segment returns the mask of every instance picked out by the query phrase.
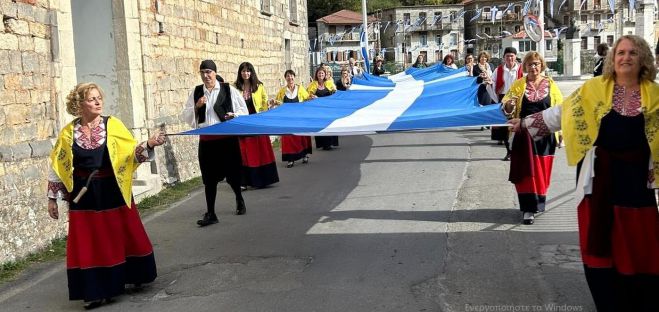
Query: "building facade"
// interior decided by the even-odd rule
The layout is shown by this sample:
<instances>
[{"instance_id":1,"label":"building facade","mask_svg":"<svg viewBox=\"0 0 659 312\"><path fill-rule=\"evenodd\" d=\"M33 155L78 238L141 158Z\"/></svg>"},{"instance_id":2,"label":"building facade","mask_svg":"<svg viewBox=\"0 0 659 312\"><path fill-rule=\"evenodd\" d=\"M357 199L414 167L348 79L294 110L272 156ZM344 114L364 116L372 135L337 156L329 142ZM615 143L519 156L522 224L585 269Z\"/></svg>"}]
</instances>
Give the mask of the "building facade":
<instances>
[{"instance_id":1,"label":"building facade","mask_svg":"<svg viewBox=\"0 0 659 312\"><path fill-rule=\"evenodd\" d=\"M442 61L445 55L452 54L458 59L464 53L464 19L459 13L464 9L462 4L445 4L443 5L409 6L396 7L378 12L381 20L381 37L382 47L385 51L385 60L409 65L414 62L419 55L423 55L427 63L437 63Z\"/></svg>"},{"instance_id":2,"label":"building facade","mask_svg":"<svg viewBox=\"0 0 659 312\"><path fill-rule=\"evenodd\" d=\"M346 64L350 58L363 62L360 41L360 33L363 26L363 14L348 10L342 10L317 19L317 35L315 42L315 57L312 58L312 63L317 66L320 62ZM367 19L368 28L367 32L368 36L368 45L369 53L374 53L379 50L379 33L377 23L378 19L370 15Z\"/></svg>"},{"instance_id":3,"label":"building facade","mask_svg":"<svg viewBox=\"0 0 659 312\"><path fill-rule=\"evenodd\" d=\"M66 205L60 205L60 220L51 220L46 209L46 181L49 168L48 156L60 128L72 119L65 111L65 99L71 89L79 82L93 81L99 83L106 93L104 114L118 116L139 140L145 140L156 127L173 134L190 128L180 120L179 115L193 87L201 83L198 70L201 59L214 59L218 65L218 73L231 83L236 79L238 65L244 61L252 61L271 98L284 83L283 74L286 69L296 70L301 81L308 81L307 1L297 0L252 0L239 3L216 0L142 0L136 1L106 0L0 0L0 12L3 16L4 28L0 33L0 229L0 264L16 259L47 245L51 240L65 235L67 227ZM156 150L156 161L141 165L135 176L134 193L138 197L158 191L163 184L169 184L199 176L197 161L197 137L170 136L166 145Z\"/></svg>"}]
</instances>

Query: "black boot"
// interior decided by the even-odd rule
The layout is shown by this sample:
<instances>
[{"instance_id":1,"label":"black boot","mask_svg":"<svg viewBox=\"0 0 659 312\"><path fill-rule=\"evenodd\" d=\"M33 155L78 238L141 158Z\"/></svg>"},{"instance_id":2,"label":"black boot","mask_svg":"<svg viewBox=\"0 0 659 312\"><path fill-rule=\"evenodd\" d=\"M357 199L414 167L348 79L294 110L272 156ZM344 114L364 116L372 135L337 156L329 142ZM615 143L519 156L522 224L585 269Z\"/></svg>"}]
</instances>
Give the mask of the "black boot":
<instances>
[{"instance_id":1,"label":"black boot","mask_svg":"<svg viewBox=\"0 0 659 312\"><path fill-rule=\"evenodd\" d=\"M237 199L236 202L237 203L236 210L236 215L244 215L246 212L246 207L243 199Z\"/></svg>"},{"instance_id":2,"label":"black boot","mask_svg":"<svg viewBox=\"0 0 659 312\"><path fill-rule=\"evenodd\" d=\"M213 224L218 223L219 220L215 214L213 214L206 212L208 213L205 213L202 219L197 221L197 224L201 227L202 227Z\"/></svg>"}]
</instances>

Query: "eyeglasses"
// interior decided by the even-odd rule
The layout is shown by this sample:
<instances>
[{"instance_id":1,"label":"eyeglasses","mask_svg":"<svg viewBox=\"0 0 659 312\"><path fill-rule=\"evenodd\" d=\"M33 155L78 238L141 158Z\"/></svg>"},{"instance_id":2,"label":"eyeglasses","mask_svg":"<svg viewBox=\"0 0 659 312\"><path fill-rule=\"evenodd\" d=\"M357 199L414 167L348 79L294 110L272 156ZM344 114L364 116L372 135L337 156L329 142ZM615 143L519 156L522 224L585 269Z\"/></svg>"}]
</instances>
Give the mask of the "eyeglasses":
<instances>
[{"instance_id":1,"label":"eyeglasses","mask_svg":"<svg viewBox=\"0 0 659 312\"><path fill-rule=\"evenodd\" d=\"M95 102L96 101L101 102L103 100L102 96L97 96L99 97L92 97L85 100L86 102L91 103Z\"/></svg>"},{"instance_id":2,"label":"eyeglasses","mask_svg":"<svg viewBox=\"0 0 659 312\"><path fill-rule=\"evenodd\" d=\"M542 63L540 62L531 62L533 63L528 63L527 66L532 67L542 67Z\"/></svg>"}]
</instances>

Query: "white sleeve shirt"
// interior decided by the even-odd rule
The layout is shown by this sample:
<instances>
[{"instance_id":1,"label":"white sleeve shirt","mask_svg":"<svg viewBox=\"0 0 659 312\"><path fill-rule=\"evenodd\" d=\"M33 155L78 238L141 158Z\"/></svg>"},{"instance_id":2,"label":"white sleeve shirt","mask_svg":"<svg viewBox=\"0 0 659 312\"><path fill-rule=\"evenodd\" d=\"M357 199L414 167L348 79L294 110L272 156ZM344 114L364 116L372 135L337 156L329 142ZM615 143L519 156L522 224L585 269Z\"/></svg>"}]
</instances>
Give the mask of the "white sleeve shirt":
<instances>
[{"instance_id":1,"label":"white sleeve shirt","mask_svg":"<svg viewBox=\"0 0 659 312\"><path fill-rule=\"evenodd\" d=\"M214 89L208 90L204 85L202 89L207 99L206 112L205 110L206 118L204 123L197 124L197 120L195 116L194 88L190 94L180 117L193 128L200 128L216 124L222 121L219 118L213 108L220 90L220 84L219 82L215 84ZM234 87L230 85L232 107L233 111L236 116L247 115L249 114L246 104L240 92Z\"/></svg>"},{"instance_id":2,"label":"white sleeve shirt","mask_svg":"<svg viewBox=\"0 0 659 312\"><path fill-rule=\"evenodd\" d=\"M506 94L514 82L518 79L517 76L520 64L516 62L512 69L509 68L503 64L503 81L504 83L503 88L503 92L500 94ZM498 68L494 70L493 77L493 82L495 86L498 78L497 72L498 74Z\"/></svg>"}]
</instances>

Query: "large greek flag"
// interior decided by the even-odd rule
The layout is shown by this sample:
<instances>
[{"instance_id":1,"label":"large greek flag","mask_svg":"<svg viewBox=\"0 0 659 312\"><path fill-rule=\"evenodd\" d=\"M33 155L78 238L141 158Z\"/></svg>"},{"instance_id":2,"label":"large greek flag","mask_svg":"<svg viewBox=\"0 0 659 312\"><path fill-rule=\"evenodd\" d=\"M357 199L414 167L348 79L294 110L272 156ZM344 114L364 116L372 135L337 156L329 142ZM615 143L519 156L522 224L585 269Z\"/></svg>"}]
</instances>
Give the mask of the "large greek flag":
<instances>
[{"instance_id":1,"label":"large greek flag","mask_svg":"<svg viewBox=\"0 0 659 312\"><path fill-rule=\"evenodd\" d=\"M327 135L354 135L398 131L409 131L471 126L500 125L505 124L506 120L498 105L479 106L476 95L478 87L474 77L467 77L464 68L456 69L445 68L442 64L423 69L413 69L385 78L366 74L360 79L355 79L350 91L338 91L333 95L300 103L286 103L278 107L262 113L239 117L223 123L182 133L192 135L274 135L291 134L320 136Z\"/></svg>"}]
</instances>

